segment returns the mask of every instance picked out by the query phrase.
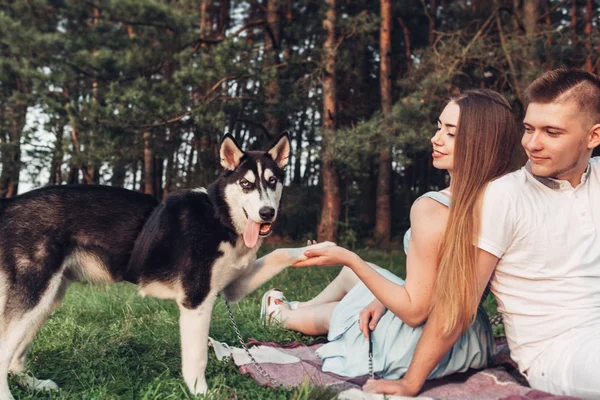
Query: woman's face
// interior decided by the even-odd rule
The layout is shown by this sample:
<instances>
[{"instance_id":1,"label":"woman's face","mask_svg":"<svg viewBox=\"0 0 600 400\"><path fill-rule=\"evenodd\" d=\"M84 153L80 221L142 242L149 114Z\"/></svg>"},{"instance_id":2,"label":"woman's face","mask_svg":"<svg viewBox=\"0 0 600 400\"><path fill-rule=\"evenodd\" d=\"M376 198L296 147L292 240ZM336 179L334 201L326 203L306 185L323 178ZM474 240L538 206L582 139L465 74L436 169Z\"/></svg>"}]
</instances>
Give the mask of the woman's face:
<instances>
[{"instance_id":1,"label":"woman's face","mask_svg":"<svg viewBox=\"0 0 600 400\"><path fill-rule=\"evenodd\" d=\"M437 131L431 140L433 149L432 155L434 168L452 170L453 166L453 158L456 128L458 124L460 113L460 107L454 102L449 102L443 110L437 122Z\"/></svg>"}]
</instances>

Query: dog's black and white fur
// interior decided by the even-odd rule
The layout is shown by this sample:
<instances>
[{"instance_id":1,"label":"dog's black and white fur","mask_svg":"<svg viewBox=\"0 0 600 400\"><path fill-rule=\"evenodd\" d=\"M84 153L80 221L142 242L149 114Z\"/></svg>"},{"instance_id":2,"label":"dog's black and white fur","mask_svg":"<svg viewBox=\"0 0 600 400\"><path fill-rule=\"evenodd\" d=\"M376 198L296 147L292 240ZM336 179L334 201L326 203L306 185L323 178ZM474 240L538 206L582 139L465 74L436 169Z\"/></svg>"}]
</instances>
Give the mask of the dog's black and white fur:
<instances>
[{"instance_id":1,"label":"dog's black and white fur","mask_svg":"<svg viewBox=\"0 0 600 400\"><path fill-rule=\"evenodd\" d=\"M224 173L207 189L194 189L170 194L161 205L151 196L123 189L101 186L60 186L43 188L0 202L0 400L12 399L7 378L9 372L15 374L23 385L40 389L53 389L57 387L52 381L42 381L25 374L26 354L40 326L62 299L69 283L75 281L110 282L127 281L137 285L142 295L175 300L179 306L183 377L192 394L206 393L207 385L204 374L207 361L207 340L213 304L221 291L228 300L240 300L290 264L303 259L304 248L278 250L256 261L256 254L262 238L270 233L270 224L276 219L290 147L289 138L283 134L267 152L243 152L231 136L226 135L221 144L220 153Z\"/></svg>"}]
</instances>

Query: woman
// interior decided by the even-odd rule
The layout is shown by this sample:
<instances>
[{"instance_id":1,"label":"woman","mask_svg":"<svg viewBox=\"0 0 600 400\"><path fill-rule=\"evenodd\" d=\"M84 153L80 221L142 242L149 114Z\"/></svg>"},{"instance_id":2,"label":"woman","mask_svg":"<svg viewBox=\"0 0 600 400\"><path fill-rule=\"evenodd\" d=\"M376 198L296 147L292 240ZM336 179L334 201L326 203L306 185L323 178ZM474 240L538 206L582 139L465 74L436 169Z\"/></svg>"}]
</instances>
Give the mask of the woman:
<instances>
[{"instance_id":1,"label":"woman","mask_svg":"<svg viewBox=\"0 0 600 400\"><path fill-rule=\"evenodd\" d=\"M478 235L479 204L487 182L513 170L518 159L518 128L509 104L500 94L489 90L471 90L451 98L438 119L438 130L431 140L433 147L433 166L448 170L451 179L449 187L439 192L428 192L413 203L410 215L412 229L404 236L407 257L405 281L389 272L364 261L356 254L339 246L307 251L308 260L298 263L295 267L345 265L339 275L315 298L306 302L287 302L280 291L270 290L263 298L263 314L268 323L278 320L284 327L313 335L328 333L329 342L317 351L323 362L323 370L346 376L360 376L368 373L368 334L372 330L374 372L379 378L399 379L406 371L433 301L441 299L453 304L447 317L447 325L472 324L453 348L432 372L429 379L486 366L494 352L493 336L487 315L479 305L481 299L476 298L475 249L473 245ZM458 309L476 310L472 315L460 320Z\"/></svg>"}]
</instances>

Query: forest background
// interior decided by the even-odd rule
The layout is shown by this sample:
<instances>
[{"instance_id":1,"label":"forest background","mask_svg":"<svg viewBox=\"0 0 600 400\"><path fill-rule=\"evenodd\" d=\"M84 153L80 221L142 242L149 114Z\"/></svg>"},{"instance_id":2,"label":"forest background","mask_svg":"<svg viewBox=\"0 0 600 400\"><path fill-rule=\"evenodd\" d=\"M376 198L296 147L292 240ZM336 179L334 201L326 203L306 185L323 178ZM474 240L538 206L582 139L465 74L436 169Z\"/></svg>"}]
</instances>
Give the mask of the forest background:
<instances>
[{"instance_id":1,"label":"forest background","mask_svg":"<svg viewBox=\"0 0 600 400\"><path fill-rule=\"evenodd\" d=\"M512 102L517 118L523 118L524 88L544 71L559 67L574 67L600 74L600 0L37 0L0 0L0 197L11 197L32 186L80 183L121 186L163 198L173 190L208 185L219 174L218 147L223 133L231 133L245 149L264 148L284 130L290 134L292 151L282 203L283 211L276 232L288 241L316 237L352 246L365 242L383 246L395 243L408 226L410 205L421 193L445 187L447 175L432 168L430 142L441 107L449 96L467 88L489 88L501 92Z\"/></svg>"}]
</instances>

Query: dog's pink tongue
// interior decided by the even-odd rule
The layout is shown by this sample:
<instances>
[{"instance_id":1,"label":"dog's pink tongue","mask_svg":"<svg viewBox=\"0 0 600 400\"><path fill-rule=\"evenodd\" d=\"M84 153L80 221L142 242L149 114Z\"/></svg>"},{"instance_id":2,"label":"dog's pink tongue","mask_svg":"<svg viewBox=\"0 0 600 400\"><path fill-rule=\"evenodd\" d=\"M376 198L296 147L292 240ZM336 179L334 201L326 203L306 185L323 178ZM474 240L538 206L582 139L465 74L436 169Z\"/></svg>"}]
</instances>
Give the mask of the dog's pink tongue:
<instances>
[{"instance_id":1,"label":"dog's pink tongue","mask_svg":"<svg viewBox=\"0 0 600 400\"><path fill-rule=\"evenodd\" d=\"M243 236L245 244L249 248L253 248L257 244L259 233L260 228L260 224L257 223L248 218Z\"/></svg>"}]
</instances>

